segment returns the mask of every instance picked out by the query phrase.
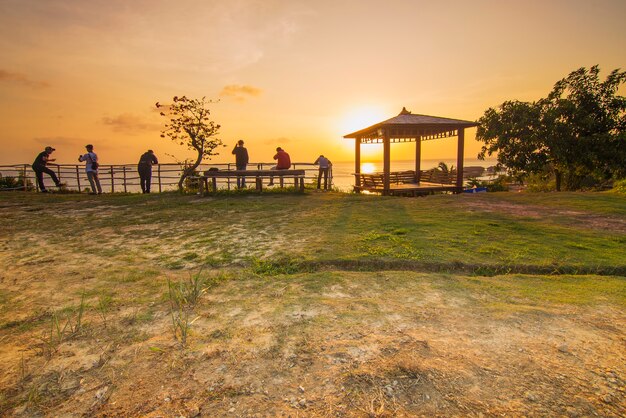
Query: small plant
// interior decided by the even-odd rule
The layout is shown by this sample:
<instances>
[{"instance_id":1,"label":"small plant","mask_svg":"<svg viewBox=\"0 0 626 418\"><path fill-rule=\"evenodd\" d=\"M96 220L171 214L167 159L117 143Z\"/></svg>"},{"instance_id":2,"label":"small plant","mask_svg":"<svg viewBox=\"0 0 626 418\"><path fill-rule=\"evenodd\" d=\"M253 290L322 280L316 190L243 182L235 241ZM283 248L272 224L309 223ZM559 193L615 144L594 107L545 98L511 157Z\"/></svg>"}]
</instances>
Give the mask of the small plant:
<instances>
[{"instance_id":1,"label":"small plant","mask_svg":"<svg viewBox=\"0 0 626 418\"><path fill-rule=\"evenodd\" d=\"M175 338L180 340L183 347L186 346L187 339L191 326L199 317L192 318L194 309L202 295L206 292L210 284L206 275L202 274L202 268L198 273L191 275L187 281L173 282L168 278L168 296L170 304L170 314Z\"/></svg>"},{"instance_id":2,"label":"small plant","mask_svg":"<svg viewBox=\"0 0 626 418\"><path fill-rule=\"evenodd\" d=\"M20 360L19 371L19 378L20 382L24 382L29 375L28 365L27 364L24 358L24 357L23 353Z\"/></svg>"},{"instance_id":3,"label":"small plant","mask_svg":"<svg viewBox=\"0 0 626 418\"><path fill-rule=\"evenodd\" d=\"M58 313L52 313L51 318L50 330L48 335L44 335L41 339L43 347L43 352L47 357L51 357L55 353L62 342L69 338L74 337L82 331L84 326L83 317L86 305L85 300L85 292L81 296L81 302L77 309L72 310L67 317L63 326L61 326L61 321Z\"/></svg>"},{"instance_id":4,"label":"small plant","mask_svg":"<svg viewBox=\"0 0 626 418\"><path fill-rule=\"evenodd\" d=\"M57 313L53 313L51 317L50 329L49 334L44 336L40 338L42 342L43 348L43 352L48 358L52 356L57 351L59 346L62 342L65 331L65 327L61 328L59 319Z\"/></svg>"},{"instance_id":5,"label":"small plant","mask_svg":"<svg viewBox=\"0 0 626 418\"><path fill-rule=\"evenodd\" d=\"M112 298L107 295L103 295L98 298L98 307L97 305L98 312L103 321L103 324L106 329L107 327L107 317L111 303L112 303Z\"/></svg>"},{"instance_id":6,"label":"small plant","mask_svg":"<svg viewBox=\"0 0 626 418\"><path fill-rule=\"evenodd\" d=\"M34 383L30 386L26 398L26 402L28 406L35 407L39 406L42 400L42 396L40 388L40 386Z\"/></svg>"},{"instance_id":7,"label":"small plant","mask_svg":"<svg viewBox=\"0 0 626 418\"><path fill-rule=\"evenodd\" d=\"M72 324L72 315L69 316L68 321L70 331L72 336L76 335L82 331L84 325L82 321L86 305L85 302L85 294L83 291L81 298L80 304L78 308L74 313L76 314L75 322L76 323Z\"/></svg>"},{"instance_id":8,"label":"small plant","mask_svg":"<svg viewBox=\"0 0 626 418\"><path fill-rule=\"evenodd\" d=\"M189 333L190 327L195 320L190 321L190 312L193 308L186 304L186 299L180 287L176 283L172 283L168 277L168 284L170 308L170 315L172 322L173 331L175 339L180 340L182 346L185 347Z\"/></svg>"}]
</instances>

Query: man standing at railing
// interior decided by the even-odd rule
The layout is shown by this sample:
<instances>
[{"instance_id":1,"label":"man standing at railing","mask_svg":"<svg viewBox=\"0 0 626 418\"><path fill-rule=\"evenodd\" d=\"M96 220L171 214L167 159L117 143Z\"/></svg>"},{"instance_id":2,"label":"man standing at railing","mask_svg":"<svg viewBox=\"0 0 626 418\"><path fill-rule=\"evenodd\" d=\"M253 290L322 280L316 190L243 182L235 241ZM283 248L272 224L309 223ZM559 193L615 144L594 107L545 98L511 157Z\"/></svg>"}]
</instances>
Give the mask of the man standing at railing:
<instances>
[{"instance_id":1,"label":"man standing at railing","mask_svg":"<svg viewBox=\"0 0 626 418\"><path fill-rule=\"evenodd\" d=\"M322 155L320 155L314 163L315 164L319 165L319 168L317 184L317 189L320 189L321 184L321 180L322 174L324 177L324 190L328 190L328 181L329 171L332 164L331 161Z\"/></svg>"},{"instance_id":2,"label":"man standing at railing","mask_svg":"<svg viewBox=\"0 0 626 418\"><path fill-rule=\"evenodd\" d=\"M50 158L50 155L56 150L50 146L47 146L43 152L39 153L32 165L32 169L34 170L39 188L42 193L47 193L47 190L43 181L43 173L49 174L57 187L61 187L61 184L55 173L53 171L46 167L47 163L55 161L55 159Z\"/></svg>"},{"instance_id":3,"label":"man standing at railing","mask_svg":"<svg viewBox=\"0 0 626 418\"><path fill-rule=\"evenodd\" d=\"M93 151L93 145L90 144L86 146L87 153L79 156L78 161L82 162L86 162L86 173L91 186L91 194L102 194L102 190L98 175L98 171L97 170L99 166L98 159L97 155Z\"/></svg>"},{"instance_id":4,"label":"man standing at railing","mask_svg":"<svg viewBox=\"0 0 626 418\"><path fill-rule=\"evenodd\" d=\"M142 193L150 193L152 170L152 164L158 164L158 160L154 154L153 150L149 150L141 155L138 165L138 171L140 178L140 182Z\"/></svg>"},{"instance_id":5,"label":"man standing at railing","mask_svg":"<svg viewBox=\"0 0 626 418\"><path fill-rule=\"evenodd\" d=\"M239 140L237 144L233 149L232 154L236 156L236 170L247 170L247 165L249 161L249 158L247 150L244 146L244 140ZM245 177L237 177L237 188L245 188Z\"/></svg>"}]
</instances>

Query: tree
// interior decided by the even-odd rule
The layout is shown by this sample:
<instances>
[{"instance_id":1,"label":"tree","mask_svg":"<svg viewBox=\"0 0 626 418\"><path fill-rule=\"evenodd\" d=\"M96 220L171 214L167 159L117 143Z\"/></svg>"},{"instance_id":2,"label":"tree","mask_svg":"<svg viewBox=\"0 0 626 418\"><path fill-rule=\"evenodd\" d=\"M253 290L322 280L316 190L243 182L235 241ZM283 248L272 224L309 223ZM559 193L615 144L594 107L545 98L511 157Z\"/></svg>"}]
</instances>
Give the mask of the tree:
<instances>
[{"instance_id":1,"label":"tree","mask_svg":"<svg viewBox=\"0 0 626 418\"><path fill-rule=\"evenodd\" d=\"M556 179L557 191L561 188L562 178L568 191L578 189L585 177L592 176L601 180L616 178L626 175L626 98L617 95L618 88L626 81L626 73L614 69L603 83L599 78L599 66L581 68L571 73L565 78L557 82L548 96L535 102L506 101L496 109L489 108L479 120L477 139L485 143L478 157L482 159L486 156L498 152L498 164L507 168L511 174L521 177L531 173L553 173Z\"/></svg>"},{"instance_id":2,"label":"tree","mask_svg":"<svg viewBox=\"0 0 626 418\"><path fill-rule=\"evenodd\" d=\"M207 106L214 101L207 101L205 97L201 99L190 99L185 96L180 97L174 96L172 105L163 105L157 102L156 107L162 110L159 115L170 118L169 122L165 124L165 128L161 133L162 138L168 137L173 141L181 145L185 145L191 150L197 152L196 161L185 165L177 186L182 192L185 179L194 173L197 168L205 158L210 159L213 155L218 155L217 148L223 145L221 140L215 136L219 133L220 125L209 119L210 111Z\"/></svg>"},{"instance_id":3,"label":"tree","mask_svg":"<svg viewBox=\"0 0 626 418\"><path fill-rule=\"evenodd\" d=\"M438 170L444 173L448 174L454 170L455 169L454 165L451 165L449 168L448 165L446 163L442 161L443 162L439 162L436 168L436 170Z\"/></svg>"}]
</instances>

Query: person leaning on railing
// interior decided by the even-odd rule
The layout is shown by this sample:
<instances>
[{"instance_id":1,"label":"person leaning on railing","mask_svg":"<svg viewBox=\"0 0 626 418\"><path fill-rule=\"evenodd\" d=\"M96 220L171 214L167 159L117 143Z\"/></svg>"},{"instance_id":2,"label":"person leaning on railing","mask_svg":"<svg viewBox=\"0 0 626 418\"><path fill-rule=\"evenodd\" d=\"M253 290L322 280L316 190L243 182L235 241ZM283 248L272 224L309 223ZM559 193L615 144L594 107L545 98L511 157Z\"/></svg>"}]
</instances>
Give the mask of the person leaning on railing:
<instances>
[{"instance_id":1,"label":"person leaning on railing","mask_svg":"<svg viewBox=\"0 0 626 418\"><path fill-rule=\"evenodd\" d=\"M330 168L332 165L331 161L322 155L320 155L314 163L319 166L317 185L317 189L320 189L321 184L321 180L322 174L324 177L324 190L328 190L328 177Z\"/></svg>"},{"instance_id":2,"label":"person leaning on railing","mask_svg":"<svg viewBox=\"0 0 626 418\"><path fill-rule=\"evenodd\" d=\"M154 154L153 150L149 150L141 155L139 162L137 167L140 178L140 182L142 193L150 193L151 182L152 172L152 164L158 164L158 159Z\"/></svg>"},{"instance_id":3,"label":"person leaning on railing","mask_svg":"<svg viewBox=\"0 0 626 418\"><path fill-rule=\"evenodd\" d=\"M32 168L36 175L37 183L41 192L44 193L48 193L44 183L43 178L43 173L48 174L52 179L57 187L61 187L61 183L54 172L45 166L49 163L56 160L49 157L56 150L50 146L47 146L43 152L39 153L32 165Z\"/></svg>"}]
</instances>

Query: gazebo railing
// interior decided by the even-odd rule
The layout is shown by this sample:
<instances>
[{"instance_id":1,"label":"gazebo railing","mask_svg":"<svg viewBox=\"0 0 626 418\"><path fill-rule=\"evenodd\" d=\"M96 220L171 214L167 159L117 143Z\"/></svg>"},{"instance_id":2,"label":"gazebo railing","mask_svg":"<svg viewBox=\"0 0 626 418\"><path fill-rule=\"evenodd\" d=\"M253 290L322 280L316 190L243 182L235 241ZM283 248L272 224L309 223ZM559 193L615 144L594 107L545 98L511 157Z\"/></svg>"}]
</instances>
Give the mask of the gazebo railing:
<instances>
[{"instance_id":1,"label":"gazebo railing","mask_svg":"<svg viewBox=\"0 0 626 418\"><path fill-rule=\"evenodd\" d=\"M136 164L103 165L98 168L100 181L104 190L113 193L118 192L131 193L140 191L140 181ZM30 164L15 164L11 165L0 165L0 177L13 177L12 187L0 187L0 190L38 190L36 179ZM85 191L89 186L84 164L49 164L48 168L55 172L57 176L67 189L77 191ZM151 188L153 192L162 192L176 189L182 172L181 164L171 163L153 165ZM305 182L317 182L318 166L311 163L296 162L292 164L292 168L305 170ZM220 170L235 170L237 166L233 163L206 163L200 165L196 171L202 172L210 168L216 168ZM269 163L262 162L248 164L249 169L267 170L275 166L275 162ZM236 188L236 182L232 179L221 179L218 183L219 188L230 190ZM44 174L44 183L52 187L52 181L48 175ZM332 185L332 171L329 175L329 184Z\"/></svg>"}]
</instances>

